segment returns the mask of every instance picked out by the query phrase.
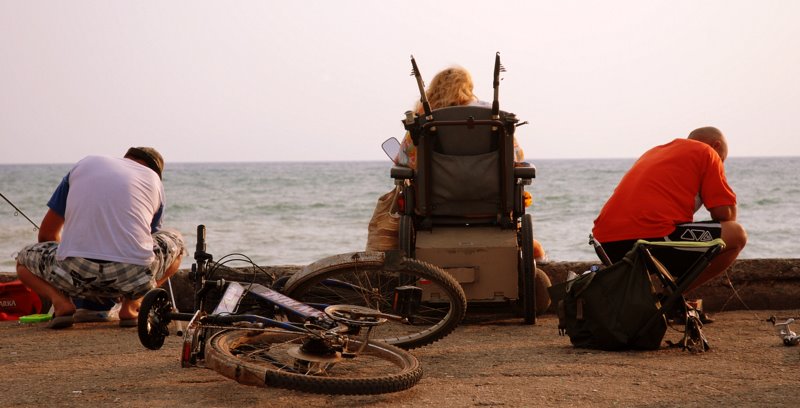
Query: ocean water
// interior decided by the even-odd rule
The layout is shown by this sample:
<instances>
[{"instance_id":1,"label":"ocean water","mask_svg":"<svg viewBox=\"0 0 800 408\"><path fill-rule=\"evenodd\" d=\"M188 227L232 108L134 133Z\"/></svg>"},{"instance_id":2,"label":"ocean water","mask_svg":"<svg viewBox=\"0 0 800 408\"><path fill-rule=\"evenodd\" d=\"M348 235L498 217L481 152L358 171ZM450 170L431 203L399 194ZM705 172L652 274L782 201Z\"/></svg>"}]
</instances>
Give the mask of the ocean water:
<instances>
[{"instance_id":1,"label":"ocean water","mask_svg":"<svg viewBox=\"0 0 800 408\"><path fill-rule=\"evenodd\" d=\"M196 226L203 223L207 229L207 250L217 258L230 253L242 253L260 265L306 264L326 256L363 249L366 241L366 231L377 197L391 189L392 182L388 175L390 162L241 163L168 163L164 176L167 200L164 225L184 232L190 254L194 251ZM534 195L534 205L528 210L534 215L534 234L554 261L584 261L596 259L587 239L594 217L634 159L582 160L534 160L538 176L528 190ZM800 230L800 157L776 158L731 158L725 163L729 182L738 195L740 221L748 231L749 241L740 258L800 258L800 242L794 238ZM52 191L72 165L66 164L47 165L0 165L0 191L36 223L40 222ZM0 201L0 271L14 271L14 254L23 246L37 240L34 226L4 201ZM707 212L703 209L696 214L697 219L708 219ZM186 256L183 267L188 267L192 260Z\"/></svg>"}]
</instances>

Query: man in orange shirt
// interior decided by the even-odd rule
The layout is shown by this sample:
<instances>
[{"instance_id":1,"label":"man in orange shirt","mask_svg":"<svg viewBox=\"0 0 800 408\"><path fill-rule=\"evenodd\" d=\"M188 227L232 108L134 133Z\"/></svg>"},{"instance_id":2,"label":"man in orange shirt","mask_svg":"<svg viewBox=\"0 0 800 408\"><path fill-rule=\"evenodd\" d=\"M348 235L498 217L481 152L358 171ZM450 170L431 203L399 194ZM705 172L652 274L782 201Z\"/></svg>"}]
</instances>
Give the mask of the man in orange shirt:
<instances>
[{"instance_id":1,"label":"man in orange shirt","mask_svg":"<svg viewBox=\"0 0 800 408\"><path fill-rule=\"evenodd\" d=\"M727 143L723 134L715 127L704 127L692 131L687 139L676 139L669 143L655 147L644 153L624 176L594 222L593 236L600 243L612 262L618 262L632 247L638 238L653 241L709 241L715 238L722 238L727 247L717 255L689 288L691 290L721 274L733 263L747 242L747 235L744 229L737 221L736 196L728 184L725 176L723 163L727 156ZM658 258L672 271L686 270L695 257L688 253L685 260L679 255L666 259ZM694 214L703 204L709 211L712 221L692 222Z\"/></svg>"}]
</instances>

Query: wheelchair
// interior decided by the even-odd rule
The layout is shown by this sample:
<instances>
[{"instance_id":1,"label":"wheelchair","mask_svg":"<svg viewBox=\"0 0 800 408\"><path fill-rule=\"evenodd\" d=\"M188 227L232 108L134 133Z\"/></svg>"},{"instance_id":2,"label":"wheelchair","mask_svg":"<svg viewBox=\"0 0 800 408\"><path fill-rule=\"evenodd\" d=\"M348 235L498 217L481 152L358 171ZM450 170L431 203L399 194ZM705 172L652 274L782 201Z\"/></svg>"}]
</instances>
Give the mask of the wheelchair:
<instances>
[{"instance_id":1,"label":"wheelchair","mask_svg":"<svg viewBox=\"0 0 800 408\"><path fill-rule=\"evenodd\" d=\"M527 163L514 163L514 131L519 124L515 114L500 110L497 95L498 75L502 68L497 54L495 61L495 92L492 106L453 106L430 111L416 64L412 56L412 63L420 90L424 114L406 113L403 123L417 149L417 170L394 165L389 174L399 189L399 247L407 256L437 265L449 273L461 284L471 308L478 306L511 306L522 315L526 324L536 324L536 266L533 253L533 222L531 214L525 214L524 186L532 184L537 168ZM436 293L424 292L423 296L435 299Z\"/></svg>"}]
</instances>

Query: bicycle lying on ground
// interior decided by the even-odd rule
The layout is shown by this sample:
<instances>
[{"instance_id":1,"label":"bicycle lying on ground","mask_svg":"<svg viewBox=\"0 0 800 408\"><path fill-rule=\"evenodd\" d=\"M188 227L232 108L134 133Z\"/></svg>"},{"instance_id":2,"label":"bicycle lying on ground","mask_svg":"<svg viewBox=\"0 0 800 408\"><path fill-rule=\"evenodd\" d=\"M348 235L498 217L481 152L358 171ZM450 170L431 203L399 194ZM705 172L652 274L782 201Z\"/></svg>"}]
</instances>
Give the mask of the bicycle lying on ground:
<instances>
[{"instance_id":1,"label":"bicycle lying on ground","mask_svg":"<svg viewBox=\"0 0 800 408\"><path fill-rule=\"evenodd\" d=\"M150 349L160 349L169 333L172 321L189 321L185 329L177 331L183 338L180 364L184 367L205 366L244 384L285 388L324 394L374 394L400 391L412 387L421 379L422 370L417 359L405 349L431 344L449 334L463 318L466 310L466 298L460 286L452 277L433 265L403 257L400 252L358 252L332 256L313 263L291 277L278 279L271 275L269 287L253 282L236 282L214 277L232 261L248 261L256 270L260 269L245 257L232 254L214 262L212 255L206 252L205 226L197 227L197 244L190 276L195 290L194 313L179 312L165 289L158 288L149 291L142 301L138 321L138 333L141 344ZM208 310L213 293L221 293L220 300L213 310Z\"/></svg>"}]
</instances>

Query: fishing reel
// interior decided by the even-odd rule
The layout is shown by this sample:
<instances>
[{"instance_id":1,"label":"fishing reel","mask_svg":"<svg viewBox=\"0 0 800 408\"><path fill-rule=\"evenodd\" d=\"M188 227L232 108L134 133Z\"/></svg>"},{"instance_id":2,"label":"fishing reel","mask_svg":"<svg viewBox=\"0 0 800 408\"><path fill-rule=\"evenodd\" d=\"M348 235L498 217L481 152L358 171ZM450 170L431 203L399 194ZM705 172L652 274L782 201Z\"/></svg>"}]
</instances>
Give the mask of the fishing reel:
<instances>
[{"instance_id":1,"label":"fishing reel","mask_svg":"<svg viewBox=\"0 0 800 408\"><path fill-rule=\"evenodd\" d=\"M771 322L774 326L778 332L778 335L782 340L785 346L792 346L800 344L800 337L793 331L788 326L796 320L793 318L789 318L785 321L781 323L777 323L777 319L775 316L771 316L767 321Z\"/></svg>"}]
</instances>

